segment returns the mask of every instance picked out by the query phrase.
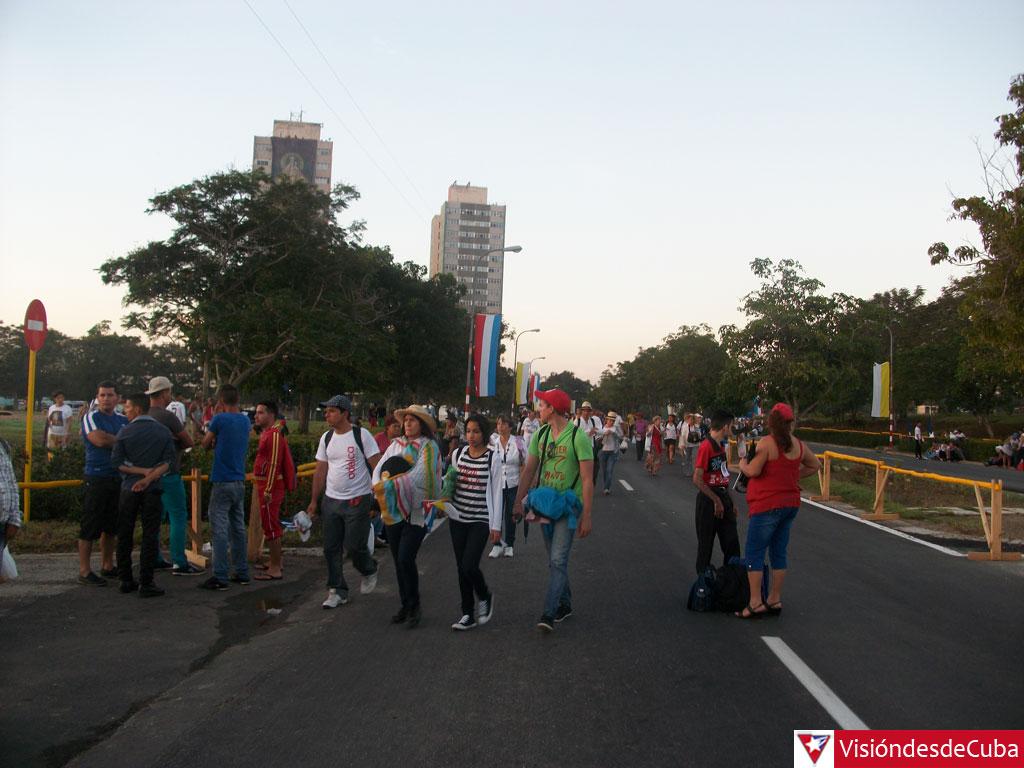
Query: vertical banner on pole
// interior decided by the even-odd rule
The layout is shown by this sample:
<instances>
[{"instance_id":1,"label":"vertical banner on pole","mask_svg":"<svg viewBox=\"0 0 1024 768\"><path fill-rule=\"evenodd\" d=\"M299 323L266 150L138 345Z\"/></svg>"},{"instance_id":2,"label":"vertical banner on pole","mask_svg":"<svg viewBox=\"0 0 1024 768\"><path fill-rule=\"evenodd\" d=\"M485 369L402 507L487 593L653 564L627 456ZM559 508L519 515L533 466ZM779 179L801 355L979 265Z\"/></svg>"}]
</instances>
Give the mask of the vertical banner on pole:
<instances>
[{"instance_id":1,"label":"vertical banner on pole","mask_svg":"<svg viewBox=\"0 0 1024 768\"><path fill-rule=\"evenodd\" d=\"M498 354L500 345L501 315L476 314L475 319L474 362L474 381L477 397L490 397L495 395L496 389L496 372L498 364Z\"/></svg>"},{"instance_id":2,"label":"vertical banner on pole","mask_svg":"<svg viewBox=\"0 0 1024 768\"><path fill-rule=\"evenodd\" d=\"M874 418L888 418L890 414L889 391L889 378L890 374L889 363L873 364L873 385L871 415Z\"/></svg>"},{"instance_id":3,"label":"vertical banner on pole","mask_svg":"<svg viewBox=\"0 0 1024 768\"><path fill-rule=\"evenodd\" d=\"M531 364L528 362L524 363L517 363L515 379L515 404L518 405L528 403L531 389L530 385L531 381Z\"/></svg>"},{"instance_id":4,"label":"vertical banner on pole","mask_svg":"<svg viewBox=\"0 0 1024 768\"><path fill-rule=\"evenodd\" d=\"M532 405L535 399L535 392L542 389L541 388L540 376L538 372L531 375L528 389L526 402Z\"/></svg>"}]
</instances>

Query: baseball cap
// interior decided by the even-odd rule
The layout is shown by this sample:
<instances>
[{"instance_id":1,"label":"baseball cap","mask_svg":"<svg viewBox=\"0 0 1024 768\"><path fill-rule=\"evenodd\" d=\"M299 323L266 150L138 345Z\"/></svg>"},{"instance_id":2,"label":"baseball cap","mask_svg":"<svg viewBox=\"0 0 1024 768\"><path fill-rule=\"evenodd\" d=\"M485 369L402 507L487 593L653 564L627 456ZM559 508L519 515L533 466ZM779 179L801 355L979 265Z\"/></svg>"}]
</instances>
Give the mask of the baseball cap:
<instances>
[{"instance_id":1,"label":"baseball cap","mask_svg":"<svg viewBox=\"0 0 1024 768\"><path fill-rule=\"evenodd\" d=\"M351 412L352 408L351 400L346 395L336 395L325 401L318 404L322 408L332 407Z\"/></svg>"},{"instance_id":2,"label":"baseball cap","mask_svg":"<svg viewBox=\"0 0 1024 768\"><path fill-rule=\"evenodd\" d=\"M146 395L153 395L165 390L172 390L172 385L169 379L163 376L158 376L150 379L148 388L145 392Z\"/></svg>"},{"instance_id":3,"label":"baseball cap","mask_svg":"<svg viewBox=\"0 0 1024 768\"><path fill-rule=\"evenodd\" d=\"M794 421L794 414L791 407L788 404L779 402L774 405L771 410L772 413L779 413L785 421Z\"/></svg>"},{"instance_id":4,"label":"baseball cap","mask_svg":"<svg viewBox=\"0 0 1024 768\"><path fill-rule=\"evenodd\" d=\"M547 403L557 411L563 414L567 413L571 407L571 400L565 392L559 389L554 389L545 391L536 390L534 394L536 399L540 399Z\"/></svg>"}]
</instances>

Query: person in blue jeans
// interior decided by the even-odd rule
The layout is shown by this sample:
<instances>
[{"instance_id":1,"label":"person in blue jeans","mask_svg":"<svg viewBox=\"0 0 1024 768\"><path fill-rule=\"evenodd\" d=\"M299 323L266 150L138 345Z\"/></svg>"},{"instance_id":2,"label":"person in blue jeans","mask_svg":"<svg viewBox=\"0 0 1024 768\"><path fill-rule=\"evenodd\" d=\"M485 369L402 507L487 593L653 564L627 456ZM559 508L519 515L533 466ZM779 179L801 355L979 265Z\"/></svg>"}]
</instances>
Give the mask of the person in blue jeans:
<instances>
[{"instance_id":1,"label":"person in blue jeans","mask_svg":"<svg viewBox=\"0 0 1024 768\"><path fill-rule=\"evenodd\" d=\"M610 411L605 417L604 425L599 434L601 445L599 459L604 495L610 495L612 486L614 469L618 459L620 446L623 436L618 417L614 411Z\"/></svg>"},{"instance_id":2,"label":"person in blue jeans","mask_svg":"<svg viewBox=\"0 0 1024 768\"><path fill-rule=\"evenodd\" d=\"M231 385L224 385L218 390L219 409L210 422L202 443L204 449L214 448L214 460L210 478L212 485L208 511L212 535L213 561L213 575L199 586L209 590L225 590L231 582L244 585L250 584L246 545L246 530L244 516L244 500L245 460L247 455L251 425L248 416L240 412L238 389ZM229 578L229 547L234 573Z\"/></svg>"},{"instance_id":3,"label":"person in blue jeans","mask_svg":"<svg viewBox=\"0 0 1024 768\"><path fill-rule=\"evenodd\" d=\"M527 463L521 474L513 512L514 519L519 520L524 516L523 501L533 484L534 477L539 473L539 485L575 495L583 504L574 532L566 515L552 522L544 522L541 527L548 555L549 581L543 613L536 626L544 632L551 632L556 624L573 615L572 596L569 578L568 565L574 534L582 539L589 535L592 528L591 515L593 496L593 452L591 439L584 430L576 428L565 418L571 407L570 397L560 389L535 392L543 426L534 433L529 446Z\"/></svg>"}]
</instances>

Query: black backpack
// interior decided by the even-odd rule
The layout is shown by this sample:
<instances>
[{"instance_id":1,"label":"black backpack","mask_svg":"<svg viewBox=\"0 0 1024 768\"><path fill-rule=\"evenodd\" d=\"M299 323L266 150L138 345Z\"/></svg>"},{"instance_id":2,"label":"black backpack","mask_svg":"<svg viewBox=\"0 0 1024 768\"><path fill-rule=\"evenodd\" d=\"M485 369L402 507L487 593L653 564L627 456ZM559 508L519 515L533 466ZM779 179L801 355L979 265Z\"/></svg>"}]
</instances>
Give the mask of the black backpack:
<instances>
[{"instance_id":1,"label":"black backpack","mask_svg":"<svg viewBox=\"0 0 1024 768\"><path fill-rule=\"evenodd\" d=\"M727 564L717 569L710 565L697 579L691 587L686 608L698 612L707 612L711 611L734 612L741 611L750 604L750 593L746 562L743 558L732 557ZM770 584L770 568L764 563L761 592L761 602L766 602Z\"/></svg>"},{"instance_id":2,"label":"black backpack","mask_svg":"<svg viewBox=\"0 0 1024 768\"><path fill-rule=\"evenodd\" d=\"M358 448L363 457L368 472L372 479L373 468L366 456L361 437L362 428L354 425L352 427L353 437ZM325 432L322 436L325 453L330 442L335 433L332 429ZM376 495L371 493L372 501L370 507L378 513L381 512L379 501Z\"/></svg>"}]
</instances>

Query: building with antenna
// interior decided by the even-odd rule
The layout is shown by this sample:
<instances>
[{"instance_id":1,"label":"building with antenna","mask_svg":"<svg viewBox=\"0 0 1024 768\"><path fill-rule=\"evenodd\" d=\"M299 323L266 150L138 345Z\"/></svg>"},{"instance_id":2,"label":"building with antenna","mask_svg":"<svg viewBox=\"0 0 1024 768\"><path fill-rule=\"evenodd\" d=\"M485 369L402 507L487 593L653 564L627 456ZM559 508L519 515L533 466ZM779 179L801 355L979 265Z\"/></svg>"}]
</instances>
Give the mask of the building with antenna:
<instances>
[{"instance_id":1,"label":"building with antenna","mask_svg":"<svg viewBox=\"0 0 1024 768\"><path fill-rule=\"evenodd\" d=\"M505 235L506 205L487 204L487 188L454 182L448 189L448 198L438 215L433 216L431 224L430 264L429 272L431 277L442 272L451 274L468 289L460 302L468 311L492 314L502 312L503 270Z\"/></svg>"},{"instance_id":2,"label":"building with antenna","mask_svg":"<svg viewBox=\"0 0 1024 768\"><path fill-rule=\"evenodd\" d=\"M293 113L288 120L275 120L273 124L273 136L254 136L253 169L267 173L273 178L283 175L304 179L322 192L329 193L331 189L331 175L333 151L333 142L321 140L322 124L303 122L301 111L297 121Z\"/></svg>"}]
</instances>

